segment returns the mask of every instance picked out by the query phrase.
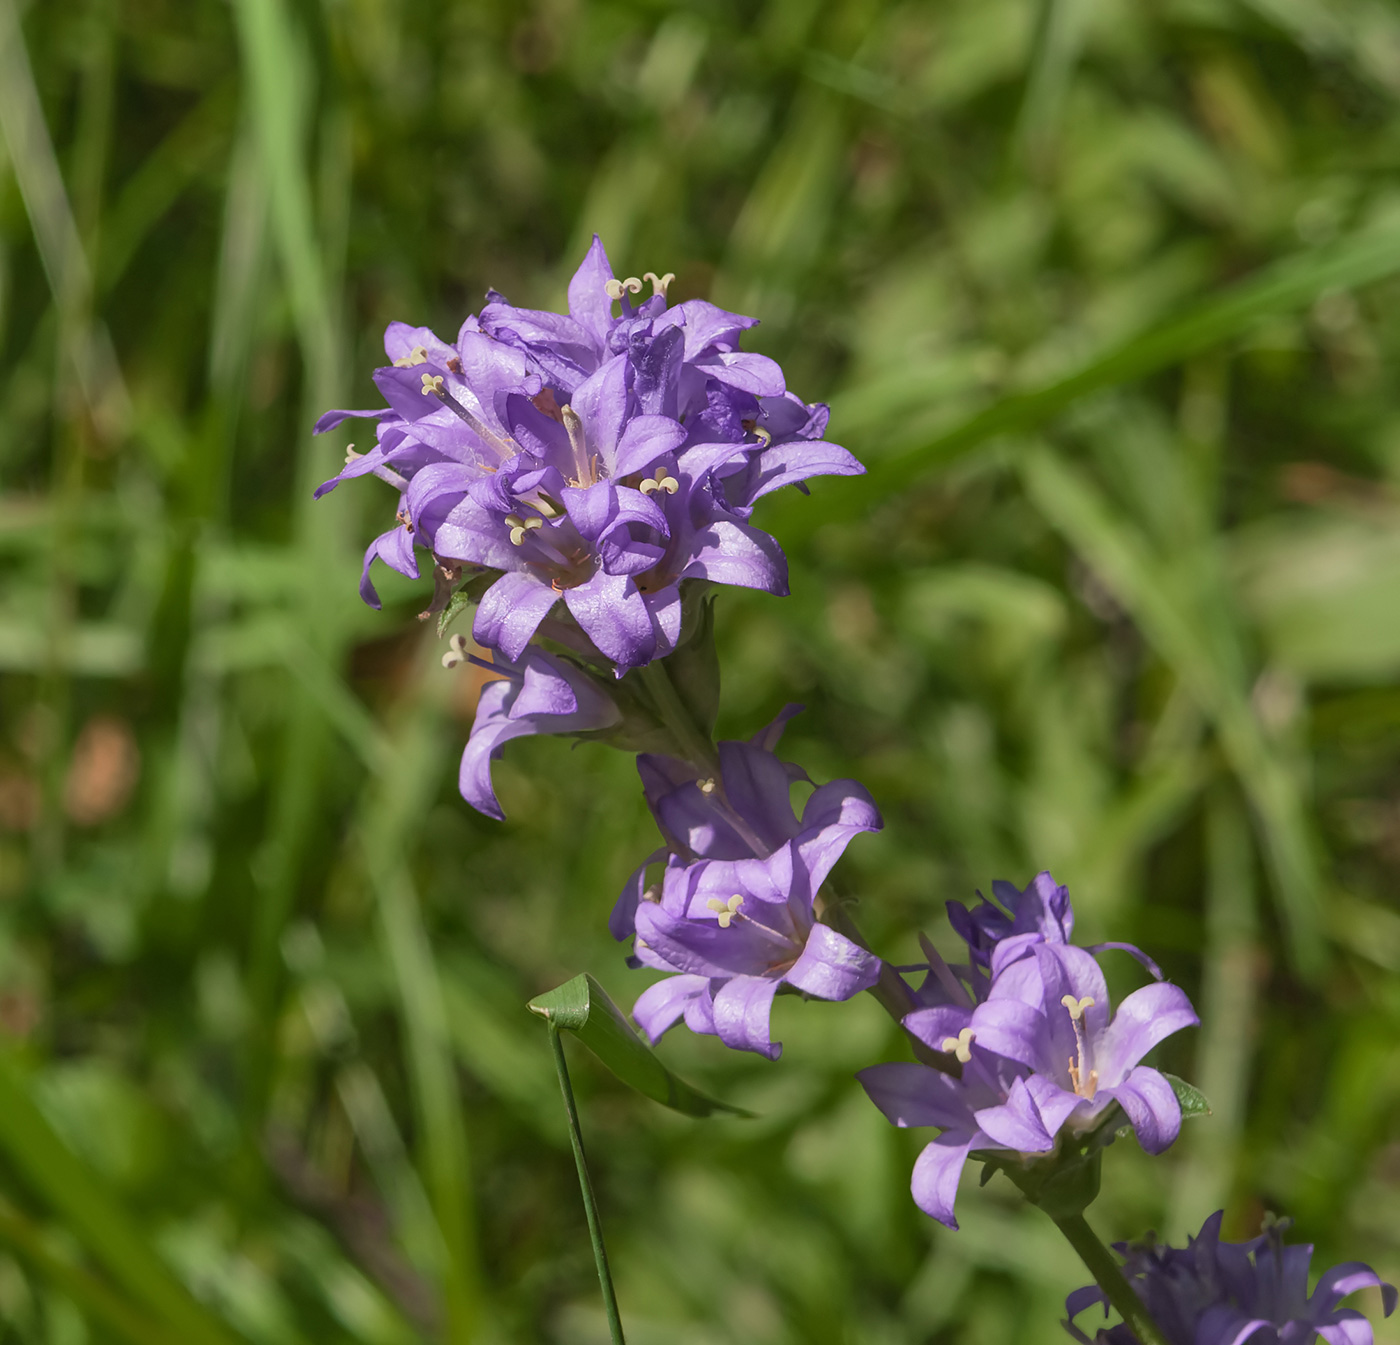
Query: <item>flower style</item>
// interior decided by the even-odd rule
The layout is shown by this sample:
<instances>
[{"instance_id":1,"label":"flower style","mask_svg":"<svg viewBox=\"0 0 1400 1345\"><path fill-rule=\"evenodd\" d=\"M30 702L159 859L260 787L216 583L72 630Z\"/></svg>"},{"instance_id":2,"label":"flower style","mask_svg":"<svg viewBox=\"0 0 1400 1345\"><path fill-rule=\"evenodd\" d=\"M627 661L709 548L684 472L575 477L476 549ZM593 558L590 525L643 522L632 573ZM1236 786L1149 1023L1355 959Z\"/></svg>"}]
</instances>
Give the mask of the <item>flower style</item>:
<instances>
[{"instance_id":1,"label":"flower style","mask_svg":"<svg viewBox=\"0 0 1400 1345\"><path fill-rule=\"evenodd\" d=\"M610 728L622 718L617 706L587 674L564 660L533 648L515 663L494 654L491 664L466 654L464 637L455 636L443 663L449 667L468 660L502 676L482 689L474 722L461 762L458 785L464 798L478 810L500 821L505 817L491 784L490 765L510 739L533 734L574 734Z\"/></svg>"},{"instance_id":2,"label":"flower style","mask_svg":"<svg viewBox=\"0 0 1400 1345\"><path fill-rule=\"evenodd\" d=\"M390 364L374 374L389 410L328 412L317 424L318 433L355 414L376 420L377 445L320 488L320 494L355 475L377 474L400 491L396 527L376 538L366 554L361 593L372 604L379 602L368 573L376 557L412 578L419 572L415 546L426 548L449 580L468 566L499 573L475 613L474 637L515 661L545 623L551 637L608 661L620 672L671 652L681 639L681 582L701 579L787 593L786 561L775 540L748 523L754 501L773 489L821 474L855 475L864 469L846 450L822 441L826 408L806 406L786 391L780 368L768 358L737 349L741 333L754 322L698 300L667 308L664 279L652 277L656 293L634 309L640 280L617 281L597 238L569 287L569 315L515 309L493 292L479 319L469 317L451 346L424 329L393 323L385 335ZM552 616L561 601L568 616Z\"/></svg>"},{"instance_id":3,"label":"flower style","mask_svg":"<svg viewBox=\"0 0 1400 1345\"><path fill-rule=\"evenodd\" d=\"M872 1100L895 1125L944 1127L917 1159L911 1186L916 1203L935 1218L955 1229L954 1202L962 1169L973 1150L1008 1150L1023 1154L1050 1153L1062 1132L1081 1134L1096 1128L1112 1103L1121 1106L1145 1150L1158 1154L1176 1138L1181 1122L1180 1105L1162 1074L1139 1063L1149 1050L1169 1034L1199 1022L1184 993L1172 984L1152 984L1129 995L1113 1017L1103 975L1090 952L1065 943L1031 942L1020 957L1004 962L994 957L988 998L974 1006L948 1004L916 1010L903 1020L907 1029L932 1049L954 1054L963 1067L960 1079L918 1064L883 1064L864 1070L858 1076Z\"/></svg>"},{"instance_id":4,"label":"flower style","mask_svg":"<svg viewBox=\"0 0 1400 1345\"><path fill-rule=\"evenodd\" d=\"M814 918L814 899L823 879L855 831L874 828L837 825L785 843L766 858L686 862L673 854L668 863L658 901L641 901L635 916L637 958L645 965L677 973L642 993L632 1014L653 1044L682 1016L693 1032L718 1035L726 1045L777 1059L782 1044L772 1042L769 1023L773 997L784 983L812 997L845 1001L876 983L880 959Z\"/></svg>"},{"instance_id":5,"label":"flower style","mask_svg":"<svg viewBox=\"0 0 1400 1345\"><path fill-rule=\"evenodd\" d=\"M1283 1246L1280 1223L1252 1241L1236 1244L1219 1241L1222 1212L1213 1214L1184 1250L1149 1242L1137 1245L1117 1244L1128 1280L1171 1345L1305 1345L1319 1337L1333 1345L1372 1345L1372 1325L1357 1311L1337 1307L1343 1298L1365 1287L1381 1288L1385 1315L1389 1316L1396 1306L1396 1290L1362 1262L1343 1263L1324 1272L1310 1296L1308 1278L1312 1245ZM1107 1306L1106 1295L1095 1285L1071 1293L1065 1305L1071 1320L1096 1302ZM1095 1334L1097 1345L1137 1345L1137 1337L1122 1323ZM1087 1345L1091 1339L1071 1323L1065 1323L1073 1338Z\"/></svg>"}]
</instances>

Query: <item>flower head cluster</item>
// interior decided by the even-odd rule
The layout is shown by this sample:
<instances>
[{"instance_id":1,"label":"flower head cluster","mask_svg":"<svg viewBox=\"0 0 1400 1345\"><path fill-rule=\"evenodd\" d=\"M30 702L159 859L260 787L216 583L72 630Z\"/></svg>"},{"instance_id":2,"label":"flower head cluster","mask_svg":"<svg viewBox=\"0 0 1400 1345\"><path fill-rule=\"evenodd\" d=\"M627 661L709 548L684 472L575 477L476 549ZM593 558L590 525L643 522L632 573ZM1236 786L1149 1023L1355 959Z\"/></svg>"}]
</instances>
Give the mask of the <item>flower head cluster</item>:
<instances>
[{"instance_id":1,"label":"flower head cluster","mask_svg":"<svg viewBox=\"0 0 1400 1345\"><path fill-rule=\"evenodd\" d=\"M822 441L827 411L794 398L774 361L737 348L752 320L697 300L667 307L667 277L652 277L653 296L634 306L642 281L615 279L602 245L596 238L568 289L568 315L515 308L493 291L479 317L469 317L450 345L427 329L392 323L384 338L389 362L373 375L388 409L328 412L316 425L321 432L354 415L376 420L376 444L319 489L321 494L348 478L376 474L399 491L395 523L366 552L360 593L378 606L369 570L375 558L414 578L421 547L448 585L470 569L495 575L475 612L475 640L517 661L538 631L611 663L618 673L670 653L681 639L681 581L699 579L786 593L786 562L775 540L748 522L755 500L780 486L823 474L852 475L864 470L846 450Z\"/></svg>"},{"instance_id":2,"label":"flower head cluster","mask_svg":"<svg viewBox=\"0 0 1400 1345\"><path fill-rule=\"evenodd\" d=\"M962 1069L959 1077L919 1064L883 1064L862 1071L859 1078L876 1105L898 1126L940 1126L943 1132L924 1149L914 1168L912 1187L916 1204L952 1228L958 1180L970 1153L1007 1150L1016 1155L1047 1155L1056 1150L1061 1134L1081 1134L1098 1128L1111 1107L1121 1108L1146 1151L1159 1153L1175 1140L1181 1121L1180 1105L1167 1079L1139 1062L1163 1038L1198 1021L1185 994L1173 985L1157 982L1128 995L1114 1015L1101 969L1091 951L1067 943L1073 920L1067 893L1044 872L1022 893L1007 885L995 890L1012 904L1011 916L983 910L961 925L971 958L959 974L930 975L936 1003L906 1016L904 1026L930 1049L952 1054Z\"/></svg>"},{"instance_id":3,"label":"flower head cluster","mask_svg":"<svg viewBox=\"0 0 1400 1345\"><path fill-rule=\"evenodd\" d=\"M682 1017L692 1031L717 1035L729 1046L777 1058L782 1046L770 1039L769 1019L773 998L783 984L820 999L845 1000L876 983L881 964L874 955L816 919L816 896L829 871L854 835L883 825L868 791L852 780L837 780L813 790L799 820L791 806L791 786L806 775L773 753L784 722L797 707L792 707L752 740L719 743L719 773L705 777L693 766L673 758L643 755L638 763L649 803L671 848L656 853L631 877L614 911L611 928L619 940L635 934L634 954L639 964L674 973L642 993L633 1015L653 1043ZM660 888L645 887L647 865L665 859Z\"/></svg>"},{"instance_id":4,"label":"flower head cluster","mask_svg":"<svg viewBox=\"0 0 1400 1345\"><path fill-rule=\"evenodd\" d=\"M1224 1243L1218 1238L1223 1214L1217 1211L1183 1250L1149 1242L1137 1245L1117 1244L1128 1280L1171 1345L1305 1345L1319 1338L1333 1345L1372 1345L1371 1324L1357 1311L1338 1307L1343 1298L1364 1288L1380 1287L1386 1316L1396 1308L1396 1290L1362 1262L1343 1263L1327 1270L1308 1293L1309 1266L1313 1250L1310 1245L1285 1246L1282 1240L1283 1225L1276 1224L1259 1237L1243 1243ZM1091 1285L1068 1296L1066 1307L1071 1320L1096 1302L1108 1306L1101 1288ZM1137 1345L1137 1338L1125 1324L1100 1330L1093 1339L1099 1345ZM1088 1345L1091 1339L1069 1322L1065 1324L1075 1339Z\"/></svg>"}]
</instances>

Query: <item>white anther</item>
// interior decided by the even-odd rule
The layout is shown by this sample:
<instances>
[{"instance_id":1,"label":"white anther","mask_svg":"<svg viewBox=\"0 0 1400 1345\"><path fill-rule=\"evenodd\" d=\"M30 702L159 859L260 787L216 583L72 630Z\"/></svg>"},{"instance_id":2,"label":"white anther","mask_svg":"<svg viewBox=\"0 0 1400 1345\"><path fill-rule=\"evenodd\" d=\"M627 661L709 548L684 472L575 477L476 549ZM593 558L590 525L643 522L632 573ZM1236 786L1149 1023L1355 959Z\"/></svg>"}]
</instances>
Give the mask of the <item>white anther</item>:
<instances>
[{"instance_id":1,"label":"white anther","mask_svg":"<svg viewBox=\"0 0 1400 1345\"><path fill-rule=\"evenodd\" d=\"M525 518L513 513L507 515L503 521L510 527L510 540L512 544L518 546L522 545L529 532L541 528L544 520L536 516Z\"/></svg>"},{"instance_id":2,"label":"white anther","mask_svg":"<svg viewBox=\"0 0 1400 1345\"><path fill-rule=\"evenodd\" d=\"M354 443L347 445L345 459L346 466L348 466L358 459L366 455L356 452Z\"/></svg>"},{"instance_id":3,"label":"white anther","mask_svg":"<svg viewBox=\"0 0 1400 1345\"><path fill-rule=\"evenodd\" d=\"M717 914L719 927L723 929L727 929L744 903L744 897L739 894L734 894L726 902L716 898L710 898L706 904L709 909Z\"/></svg>"},{"instance_id":4,"label":"white anther","mask_svg":"<svg viewBox=\"0 0 1400 1345\"><path fill-rule=\"evenodd\" d=\"M715 791L717 787L716 779L708 778L698 781L698 787L701 793L707 795L712 795Z\"/></svg>"},{"instance_id":5,"label":"white anther","mask_svg":"<svg viewBox=\"0 0 1400 1345\"><path fill-rule=\"evenodd\" d=\"M465 637L460 634L454 634L449 641L449 650L443 654L441 661L444 668L451 669L467 661L467 643Z\"/></svg>"},{"instance_id":6,"label":"white anther","mask_svg":"<svg viewBox=\"0 0 1400 1345\"><path fill-rule=\"evenodd\" d=\"M670 283L675 279L674 273L668 273L659 277L653 272L647 271L643 278L650 281L653 287L653 294L665 297Z\"/></svg>"},{"instance_id":7,"label":"white anther","mask_svg":"<svg viewBox=\"0 0 1400 1345\"><path fill-rule=\"evenodd\" d=\"M431 375L424 373L421 377L423 395L442 395L443 391L444 378L440 375Z\"/></svg>"},{"instance_id":8,"label":"white anther","mask_svg":"<svg viewBox=\"0 0 1400 1345\"><path fill-rule=\"evenodd\" d=\"M428 354L426 347L418 345L407 355L393 361L394 367L404 368L416 366L427 362Z\"/></svg>"},{"instance_id":9,"label":"white anther","mask_svg":"<svg viewBox=\"0 0 1400 1345\"><path fill-rule=\"evenodd\" d=\"M771 443L772 435L768 430L760 426L755 426L753 432L759 439L765 449Z\"/></svg>"},{"instance_id":10,"label":"white anther","mask_svg":"<svg viewBox=\"0 0 1400 1345\"><path fill-rule=\"evenodd\" d=\"M1069 993L1061 997L1061 1003L1068 1011L1073 1021L1077 1022L1083 1018L1086 1010L1094 1006L1096 1001L1088 996L1078 999Z\"/></svg>"},{"instance_id":11,"label":"white anther","mask_svg":"<svg viewBox=\"0 0 1400 1345\"><path fill-rule=\"evenodd\" d=\"M666 468L662 466L657 468L652 478L647 478L642 481L639 488L643 494L649 494L659 491L674 495L679 489L679 483L677 479L669 474Z\"/></svg>"},{"instance_id":12,"label":"white anther","mask_svg":"<svg viewBox=\"0 0 1400 1345\"><path fill-rule=\"evenodd\" d=\"M971 1058L971 1046L975 1039L974 1031L969 1027L964 1027L956 1037L946 1037L941 1044L941 1050L946 1053L952 1053L960 1063L967 1064Z\"/></svg>"}]
</instances>

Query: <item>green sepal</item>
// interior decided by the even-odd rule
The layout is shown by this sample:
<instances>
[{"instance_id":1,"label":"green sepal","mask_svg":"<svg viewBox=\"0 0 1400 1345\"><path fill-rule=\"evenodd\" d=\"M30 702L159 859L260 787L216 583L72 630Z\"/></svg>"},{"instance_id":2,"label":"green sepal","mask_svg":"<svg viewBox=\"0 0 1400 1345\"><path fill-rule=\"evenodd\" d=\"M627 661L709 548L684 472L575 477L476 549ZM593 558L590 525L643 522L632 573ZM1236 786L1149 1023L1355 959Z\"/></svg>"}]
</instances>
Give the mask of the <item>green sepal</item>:
<instances>
[{"instance_id":1,"label":"green sepal","mask_svg":"<svg viewBox=\"0 0 1400 1345\"><path fill-rule=\"evenodd\" d=\"M528 1008L558 1028L572 1031L617 1078L645 1096L685 1115L704 1117L719 1111L746 1117L753 1113L707 1097L670 1072L631 1027L620 1010L594 978L585 972L560 986L529 1001Z\"/></svg>"},{"instance_id":2,"label":"green sepal","mask_svg":"<svg viewBox=\"0 0 1400 1345\"><path fill-rule=\"evenodd\" d=\"M1196 1088L1179 1077L1163 1071L1163 1076L1169 1083L1179 1103L1183 1119L1212 1114L1212 1109L1206 1097Z\"/></svg>"}]
</instances>

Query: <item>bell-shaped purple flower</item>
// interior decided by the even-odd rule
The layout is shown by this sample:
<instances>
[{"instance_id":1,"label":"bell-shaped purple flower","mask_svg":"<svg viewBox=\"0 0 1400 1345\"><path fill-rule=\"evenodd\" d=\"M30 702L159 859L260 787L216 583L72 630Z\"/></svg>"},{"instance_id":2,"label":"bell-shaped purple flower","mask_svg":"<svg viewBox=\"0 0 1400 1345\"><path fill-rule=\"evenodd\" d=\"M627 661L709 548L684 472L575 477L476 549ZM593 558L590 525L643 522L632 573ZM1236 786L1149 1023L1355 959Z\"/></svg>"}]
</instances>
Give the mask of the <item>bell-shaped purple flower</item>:
<instances>
[{"instance_id":1,"label":"bell-shaped purple flower","mask_svg":"<svg viewBox=\"0 0 1400 1345\"><path fill-rule=\"evenodd\" d=\"M1361 1313L1338 1306L1344 1298L1364 1288L1380 1288L1386 1316L1396 1309L1397 1291L1362 1262L1343 1263L1326 1271L1308 1293L1311 1245L1284 1246L1281 1224L1249 1242L1234 1244L1219 1241L1222 1212L1215 1212L1183 1250L1151 1242L1133 1245L1115 1244L1130 1284L1171 1345L1304 1345L1319 1338L1333 1345L1373 1345L1372 1327ZM1066 1302L1071 1336L1085 1345L1091 1340L1071 1320L1096 1303L1109 1307L1102 1289L1090 1285L1071 1294ZM1137 1345L1137 1338L1125 1324L1100 1330L1093 1339L1099 1345Z\"/></svg>"},{"instance_id":2,"label":"bell-shaped purple flower","mask_svg":"<svg viewBox=\"0 0 1400 1345\"><path fill-rule=\"evenodd\" d=\"M947 1004L917 1010L904 1018L904 1027L932 1049L955 1055L964 1068L960 1079L916 1063L873 1066L858 1076L874 1102L895 1125L942 1125L945 1132L924 1149L915 1167L912 1192L921 1208L951 1227L958 1180L970 1152L1003 1149L1025 1154L1051 1152L1060 1133L1080 1134L1096 1128L1111 1105L1121 1106L1145 1151L1159 1153L1175 1139L1181 1124L1180 1104L1166 1078L1139 1062L1161 1039L1199 1021L1182 990L1170 984L1156 983L1130 994L1113 1016L1103 975L1090 951L1033 936L1017 956L991 958L992 979L986 1000L976 1004Z\"/></svg>"},{"instance_id":3,"label":"bell-shaped purple flower","mask_svg":"<svg viewBox=\"0 0 1400 1345\"><path fill-rule=\"evenodd\" d=\"M680 973L646 990L634 1006L633 1016L653 1043L683 1015L692 1031L718 1035L726 1045L777 1059L782 1045L771 1041L769 1019L773 998L782 984L826 1000L846 1000L875 984L880 972L879 958L815 919L813 898L853 831L835 843L817 833L804 844L790 840L765 858L685 862L675 855L669 860L658 901L641 901L635 916L637 958L645 965Z\"/></svg>"},{"instance_id":4,"label":"bell-shaped purple flower","mask_svg":"<svg viewBox=\"0 0 1400 1345\"><path fill-rule=\"evenodd\" d=\"M620 710L593 678L567 661L532 648L516 663L494 654L491 664L464 654L464 644L459 636L444 663L469 659L502 676L482 688L473 725L461 762L458 785L464 798L478 810L500 821L505 818L491 783L490 765L510 739L535 734L575 734L606 729L621 721Z\"/></svg>"},{"instance_id":5,"label":"bell-shaped purple flower","mask_svg":"<svg viewBox=\"0 0 1400 1345\"><path fill-rule=\"evenodd\" d=\"M385 337L391 364L374 375L389 411L330 412L317 423L320 432L355 414L376 420L377 443L317 493L355 476L378 474L400 491L396 528L376 539L366 556L362 595L377 604L368 569L376 557L409 576L418 573L415 545L429 550L445 575L469 566L501 573L480 602L474 626L475 639L514 660L562 605L556 637L573 644L566 627L621 671L669 654L681 640L681 583L696 579L786 593L786 562L775 540L748 523L753 501L767 491L820 474L853 474L864 470L845 450L821 440L825 412L792 399L773 360L737 349L739 337L752 321L697 300L668 309L663 278L653 278L654 296L634 307L641 280L616 280L597 239L569 287L568 315L514 309L494 293L479 319L469 318L451 346L424 329L392 323Z\"/></svg>"},{"instance_id":6,"label":"bell-shaped purple flower","mask_svg":"<svg viewBox=\"0 0 1400 1345\"><path fill-rule=\"evenodd\" d=\"M691 763L656 754L641 754L636 761L647 801L668 846L654 853L628 878L609 922L615 938L622 940L634 933L634 914L644 889L646 868L672 852L683 860L764 858L793 839L810 864L820 864L824 874L857 832L879 830L883 821L867 789L855 780L841 779L813 788L798 819L791 802L791 786L800 782L811 783L804 770L774 754L786 722L803 707L789 704L770 724L747 741L725 740L718 744L719 772L709 777Z\"/></svg>"}]
</instances>

